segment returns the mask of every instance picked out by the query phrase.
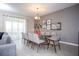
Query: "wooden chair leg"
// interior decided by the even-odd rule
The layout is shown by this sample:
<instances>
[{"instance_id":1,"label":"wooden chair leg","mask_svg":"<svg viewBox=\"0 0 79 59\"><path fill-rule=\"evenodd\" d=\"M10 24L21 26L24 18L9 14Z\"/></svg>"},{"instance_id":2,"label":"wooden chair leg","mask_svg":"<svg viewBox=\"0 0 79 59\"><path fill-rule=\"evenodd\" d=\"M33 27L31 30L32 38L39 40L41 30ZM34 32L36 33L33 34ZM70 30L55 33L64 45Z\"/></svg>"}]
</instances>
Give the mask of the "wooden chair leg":
<instances>
[{"instance_id":1,"label":"wooden chair leg","mask_svg":"<svg viewBox=\"0 0 79 59\"><path fill-rule=\"evenodd\" d=\"M47 51L50 45L50 41L48 39L47 49Z\"/></svg>"},{"instance_id":2,"label":"wooden chair leg","mask_svg":"<svg viewBox=\"0 0 79 59\"><path fill-rule=\"evenodd\" d=\"M24 46L25 44L25 38L24 40Z\"/></svg>"},{"instance_id":3,"label":"wooden chair leg","mask_svg":"<svg viewBox=\"0 0 79 59\"><path fill-rule=\"evenodd\" d=\"M32 48L34 49L34 45L35 45L33 42Z\"/></svg>"},{"instance_id":4,"label":"wooden chair leg","mask_svg":"<svg viewBox=\"0 0 79 59\"><path fill-rule=\"evenodd\" d=\"M48 42L47 49L48 50L50 44Z\"/></svg>"},{"instance_id":5,"label":"wooden chair leg","mask_svg":"<svg viewBox=\"0 0 79 59\"><path fill-rule=\"evenodd\" d=\"M53 44L55 52L56 54L57 50L56 52L56 46L54 41L53 40Z\"/></svg>"},{"instance_id":6,"label":"wooden chair leg","mask_svg":"<svg viewBox=\"0 0 79 59\"><path fill-rule=\"evenodd\" d=\"M60 44L58 40L58 44L60 51L61 49Z\"/></svg>"},{"instance_id":7,"label":"wooden chair leg","mask_svg":"<svg viewBox=\"0 0 79 59\"><path fill-rule=\"evenodd\" d=\"M35 49L34 48L34 45L36 45L32 42L31 48Z\"/></svg>"},{"instance_id":8,"label":"wooden chair leg","mask_svg":"<svg viewBox=\"0 0 79 59\"><path fill-rule=\"evenodd\" d=\"M31 42L31 49L33 46L33 42Z\"/></svg>"},{"instance_id":9,"label":"wooden chair leg","mask_svg":"<svg viewBox=\"0 0 79 59\"><path fill-rule=\"evenodd\" d=\"M27 45L26 43L27 47L29 45L29 41L27 39Z\"/></svg>"}]
</instances>

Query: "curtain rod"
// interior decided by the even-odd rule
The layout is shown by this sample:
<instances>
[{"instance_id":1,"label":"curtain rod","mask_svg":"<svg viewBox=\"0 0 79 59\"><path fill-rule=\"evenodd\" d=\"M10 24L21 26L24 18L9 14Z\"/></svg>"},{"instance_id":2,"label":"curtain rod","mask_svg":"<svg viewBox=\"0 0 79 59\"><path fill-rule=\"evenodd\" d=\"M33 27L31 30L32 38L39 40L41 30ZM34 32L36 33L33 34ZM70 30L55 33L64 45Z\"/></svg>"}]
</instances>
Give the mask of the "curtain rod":
<instances>
[{"instance_id":1,"label":"curtain rod","mask_svg":"<svg viewBox=\"0 0 79 59\"><path fill-rule=\"evenodd\" d=\"M17 18L24 19L26 18L14 16L4 15L2 16L12 17Z\"/></svg>"}]
</instances>

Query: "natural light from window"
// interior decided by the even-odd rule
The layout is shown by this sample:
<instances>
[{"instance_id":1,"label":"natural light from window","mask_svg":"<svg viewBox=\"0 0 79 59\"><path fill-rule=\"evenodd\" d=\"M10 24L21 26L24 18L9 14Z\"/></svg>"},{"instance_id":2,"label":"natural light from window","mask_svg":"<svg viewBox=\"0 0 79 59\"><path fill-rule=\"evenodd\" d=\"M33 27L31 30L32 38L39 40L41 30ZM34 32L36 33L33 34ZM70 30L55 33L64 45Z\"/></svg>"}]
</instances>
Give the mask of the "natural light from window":
<instances>
[{"instance_id":1,"label":"natural light from window","mask_svg":"<svg viewBox=\"0 0 79 59\"><path fill-rule=\"evenodd\" d=\"M5 25L6 29L6 32L10 33L14 39L22 39L22 32L24 32L24 34L27 30L26 29L26 21L27 20L18 18L12 17L6 17Z\"/></svg>"}]
</instances>

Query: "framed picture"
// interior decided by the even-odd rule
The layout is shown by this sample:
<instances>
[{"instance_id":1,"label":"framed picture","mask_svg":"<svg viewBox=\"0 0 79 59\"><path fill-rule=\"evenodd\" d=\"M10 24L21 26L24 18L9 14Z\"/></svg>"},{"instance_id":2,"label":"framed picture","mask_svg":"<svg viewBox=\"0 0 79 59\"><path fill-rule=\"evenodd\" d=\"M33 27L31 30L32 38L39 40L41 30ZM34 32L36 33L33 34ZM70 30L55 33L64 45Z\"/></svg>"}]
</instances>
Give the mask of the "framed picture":
<instances>
[{"instance_id":1,"label":"framed picture","mask_svg":"<svg viewBox=\"0 0 79 59\"><path fill-rule=\"evenodd\" d=\"M45 29L46 29L47 24L45 23L47 23L46 20L43 20L42 28Z\"/></svg>"},{"instance_id":2,"label":"framed picture","mask_svg":"<svg viewBox=\"0 0 79 59\"><path fill-rule=\"evenodd\" d=\"M57 28L56 24L57 25L58 24L53 23L52 24L51 28L54 30L58 29Z\"/></svg>"},{"instance_id":3,"label":"framed picture","mask_svg":"<svg viewBox=\"0 0 79 59\"><path fill-rule=\"evenodd\" d=\"M51 24L51 20L47 20L47 24Z\"/></svg>"},{"instance_id":4,"label":"framed picture","mask_svg":"<svg viewBox=\"0 0 79 59\"><path fill-rule=\"evenodd\" d=\"M47 30L50 30L51 28L50 24L47 24Z\"/></svg>"},{"instance_id":5,"label":"framed picture","mask_svg":"<svg viewBox=\"0 0 79 59\"><path fill-rule=\"evenodd\" d=\"M56 22L58 23L52 23L52 25L51 29L54 30L61 30L61 22Z\"/></svg>"},{"instance_id":6,"label":"framed picture","mask_svg":"<svg viewBox=\"0 0 79 59\"><path fill-rule=\"evenodd\" d=\"M42 28L48 30L61 30L61 22L53 21L52 23L52 20L48 19L50 20L43 20L43 23Z\"/></svg>"},{"instance_id":7,"label":"framed picture","mask_svg":"<svg viewBox=\"0 0 79 59\"><path fill-rule=\"evenodd\" d=\"M47 28L45 23L44 25L43 23L42 28L45 29Z\"/></svg>"}]
</instances>

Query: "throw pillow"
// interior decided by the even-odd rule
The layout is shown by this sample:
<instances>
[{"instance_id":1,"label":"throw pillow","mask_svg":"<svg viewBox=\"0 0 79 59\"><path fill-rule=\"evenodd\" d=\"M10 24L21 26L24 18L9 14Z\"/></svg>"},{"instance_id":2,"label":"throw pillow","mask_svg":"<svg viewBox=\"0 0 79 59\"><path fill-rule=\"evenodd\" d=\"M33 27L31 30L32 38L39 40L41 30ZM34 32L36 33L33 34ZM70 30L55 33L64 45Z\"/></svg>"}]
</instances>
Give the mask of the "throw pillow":
<instances>
[{"instance_id":1,"label":"throw pillow","mask_svg":"<svg viewBox=\"0 0 79 59\"><path fill-rule=\"evenodd\" d=\"M0 32L0 40L1 40L4 33L5 32Z\"/></svg>"}]
</instances>

